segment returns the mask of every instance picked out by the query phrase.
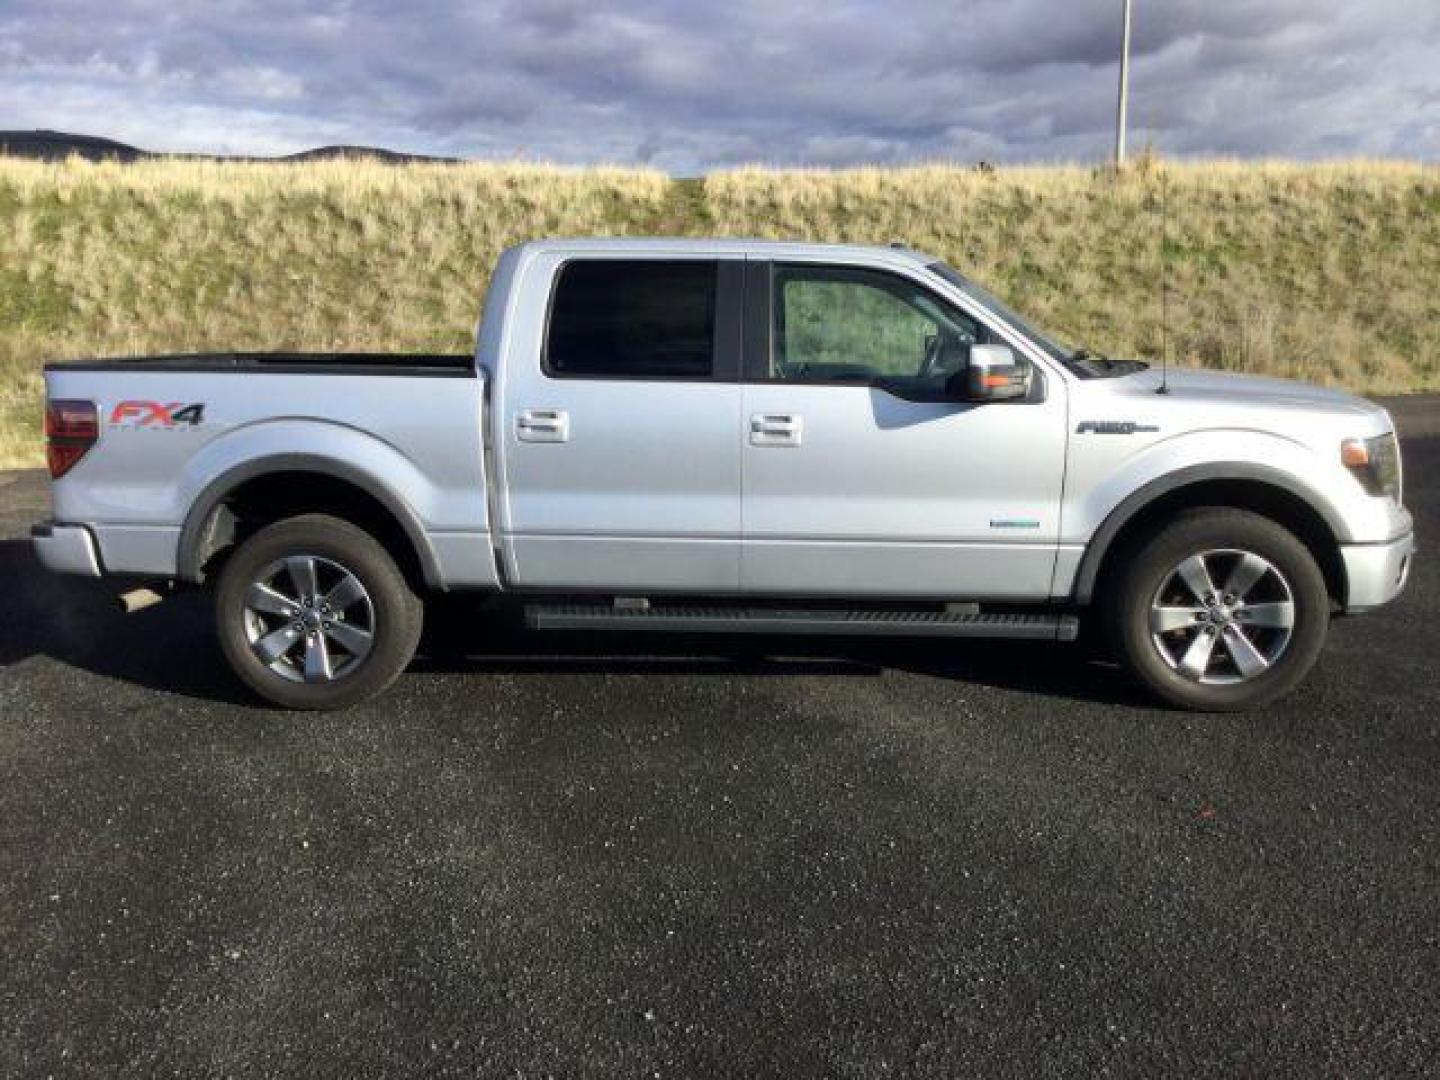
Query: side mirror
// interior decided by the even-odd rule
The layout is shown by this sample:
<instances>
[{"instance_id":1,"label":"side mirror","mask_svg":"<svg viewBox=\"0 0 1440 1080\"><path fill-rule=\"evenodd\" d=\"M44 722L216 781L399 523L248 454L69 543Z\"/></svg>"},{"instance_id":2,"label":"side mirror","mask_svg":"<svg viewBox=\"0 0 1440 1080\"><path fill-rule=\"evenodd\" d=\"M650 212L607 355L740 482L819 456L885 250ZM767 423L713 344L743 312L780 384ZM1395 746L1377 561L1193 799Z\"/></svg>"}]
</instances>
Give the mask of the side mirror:
<instances>
[{"instance_id":1,"label":"side mirror","mask_svg":"<svg viewBox=\"0 0 1440 1080\"><path fill-rule=\"evenodd\" d=\"M963 399L976 402L988 402L1018 399L1028 395L1033 379L1033 367L1028 359L1015 353L1008 345L976 344L970 347L967 367L960 372L956 382L963 382Z\"/></svg>"}]
</instances>

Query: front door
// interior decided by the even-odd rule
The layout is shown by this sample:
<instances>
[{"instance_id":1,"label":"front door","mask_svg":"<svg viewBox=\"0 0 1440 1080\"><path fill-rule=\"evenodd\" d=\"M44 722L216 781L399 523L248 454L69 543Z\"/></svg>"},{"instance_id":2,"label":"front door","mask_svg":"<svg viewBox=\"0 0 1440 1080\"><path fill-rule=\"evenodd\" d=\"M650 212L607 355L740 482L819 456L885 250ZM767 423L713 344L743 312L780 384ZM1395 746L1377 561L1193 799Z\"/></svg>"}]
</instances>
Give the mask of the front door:
<instances>
[{"instance_id":1,"label":"front door","mask_svg":"<svg viewBox=\"0 0 1440 1080\"><path fill-rule=\"evenodd\" d=\"M742 589L754 594L1031 600L1047 598L1057 549L1065 435L1063 387L1054 375L1026 400L978 404L944 400L944 386L965 361L968 344L1000 340L992 331L908 275L886 270L817 264L752 264L748 275L750 327L766 329L748 339L744 414Z\"/></svg>"},{"instance_id":2,"label":"front door","mask_svg":"<svg viewBox=\"0 0 1440 1080\"><path fill-rule=\"evenodd\" d=\"M502 541L517 586L553 590L736 592L740 543L739 318L743 261L556 256L554 264L533 269L554 277L544 329L531 340L513 343L496 421L503 476Z\"/></svg>"}]
</instances>

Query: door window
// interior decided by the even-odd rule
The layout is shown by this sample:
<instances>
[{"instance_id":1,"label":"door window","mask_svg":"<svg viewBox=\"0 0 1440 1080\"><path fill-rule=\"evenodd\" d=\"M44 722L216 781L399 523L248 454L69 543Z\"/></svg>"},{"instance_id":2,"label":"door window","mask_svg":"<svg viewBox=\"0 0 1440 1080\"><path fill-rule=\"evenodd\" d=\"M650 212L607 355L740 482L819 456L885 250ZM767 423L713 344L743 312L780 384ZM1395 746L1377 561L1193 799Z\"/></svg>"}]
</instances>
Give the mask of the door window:
<instances>
[{"instance_id":1,"label":"door window","mask_svg":"<svg viewBox=\"0 0 1440 1080\"><path fill-rule=\"evenodd\" d=\"M704 261L657 261L589 259L572 261L560 269L553 296L546 345L544 369L551 377L708 379L714 368L717 278L717 263Z\"/></svg>"},{"instance_id":2,"label":"door window","mask_svg":"<svg viewBox=\"0 0 1440 1080\"><path fill-rule=\"evenodd\" d=\"M969 345L989 340L982 326L921 287L895 274L861 269L792 265L776 266L773 297L773 341L768 376L772 381L877 385L904 391L942 393L948 380L966 366Z\"/></svg>"}]
</instances>

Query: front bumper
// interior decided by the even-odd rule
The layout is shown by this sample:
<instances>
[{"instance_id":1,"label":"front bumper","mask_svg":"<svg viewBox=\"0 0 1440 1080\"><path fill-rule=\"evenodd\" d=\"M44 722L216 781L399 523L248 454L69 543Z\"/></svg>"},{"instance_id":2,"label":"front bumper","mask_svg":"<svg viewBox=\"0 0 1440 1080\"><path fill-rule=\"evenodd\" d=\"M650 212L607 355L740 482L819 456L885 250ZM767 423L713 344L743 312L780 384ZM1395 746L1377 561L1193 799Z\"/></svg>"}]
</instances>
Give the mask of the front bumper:
<instances>
[{"instance_id":1,"label":"front bumper","mask_svg":"<svg viewBox=\"0 0 1440 1080\"><path fill-rule=\"evenodd\" d=\"M94 539L88 529L83 526L44 522L31 528L32 545L42 566L54 572L100 578L102 573Z\"/></svg>"},{"instance_id":2,"label":"front bumper","mask_svg":"<svg viewBox=\"0 0 1440 1080\"><path fill-rule=\"evenodd\" d=\"M1340 550L1347 578L1346 613L1356 613L1366 611L1389 602L1401 592L1408 579L1415 547L1413 531L1387 543L1376 544L1342 545Z\"/></svg>"}]
</instances>

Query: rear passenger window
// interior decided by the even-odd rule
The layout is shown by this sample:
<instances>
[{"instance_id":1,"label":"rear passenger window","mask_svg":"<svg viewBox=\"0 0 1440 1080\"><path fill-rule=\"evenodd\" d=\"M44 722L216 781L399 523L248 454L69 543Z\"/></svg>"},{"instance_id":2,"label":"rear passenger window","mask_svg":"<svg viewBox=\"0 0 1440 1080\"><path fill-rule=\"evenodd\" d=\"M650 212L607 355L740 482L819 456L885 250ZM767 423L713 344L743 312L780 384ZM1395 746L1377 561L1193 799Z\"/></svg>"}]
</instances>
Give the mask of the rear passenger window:
<instances>
[{"instance_id":1,"label":"rear passenger window","mask_svg":"<svg viewBox=\"0 0 1440 1080\"><path fill-rule=\"evenodd\" d=\"M561 377L704 378L713 371L717 276L717 263L700 261L591 260L576 260L561 268L552 303L546 350L546 373Z\"/></svg>"}]
</instances>

